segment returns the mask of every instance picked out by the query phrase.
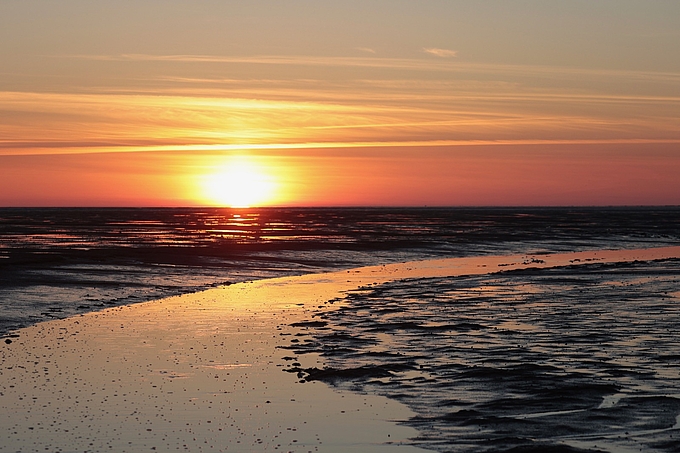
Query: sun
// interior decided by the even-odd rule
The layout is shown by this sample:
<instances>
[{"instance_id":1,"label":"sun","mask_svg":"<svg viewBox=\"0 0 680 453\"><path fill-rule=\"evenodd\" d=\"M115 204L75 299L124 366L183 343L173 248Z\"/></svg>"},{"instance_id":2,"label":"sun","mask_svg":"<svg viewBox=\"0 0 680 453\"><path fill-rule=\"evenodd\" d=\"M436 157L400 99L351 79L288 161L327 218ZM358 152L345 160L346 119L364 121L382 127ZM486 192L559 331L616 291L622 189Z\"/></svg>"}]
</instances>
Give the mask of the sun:
<instances>
[{"instance_id":1,"label":"sun","mask_svg":"<svg viewBox=\"0 0 680 453\"><path fill-rule=\"evenodd\" d=\"M252 159L246 156L233 157L215 172L206 176L204 186L205 198L214 204L236 208L243 208L271 204L275 197L276 185L275 180L265 169Z\"/></svg>"}]
</instances>

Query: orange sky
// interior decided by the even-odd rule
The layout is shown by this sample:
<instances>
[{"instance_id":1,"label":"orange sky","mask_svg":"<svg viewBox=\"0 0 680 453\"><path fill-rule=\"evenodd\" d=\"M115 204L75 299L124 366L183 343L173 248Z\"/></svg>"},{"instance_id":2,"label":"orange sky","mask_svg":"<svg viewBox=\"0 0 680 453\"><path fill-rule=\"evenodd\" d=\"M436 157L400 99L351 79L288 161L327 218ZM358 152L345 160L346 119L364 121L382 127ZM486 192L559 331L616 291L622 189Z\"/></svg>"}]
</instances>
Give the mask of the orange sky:
<instances>
[{"instance_id":1,"label":"orange sky","mask_svg":"<svg viewBox=\"0 0 680 453\"><path fill-rule=\"evenodd\" d=\"M66 0L62 2L0 2L0 206L163 206L248 203L271 205L605 205L680 204L680 85L680 3L631 1L571 2L379 1L356 2L306 1L276 2L159 2L147 0L127 3Z\"/></svg>"}]
</instances>

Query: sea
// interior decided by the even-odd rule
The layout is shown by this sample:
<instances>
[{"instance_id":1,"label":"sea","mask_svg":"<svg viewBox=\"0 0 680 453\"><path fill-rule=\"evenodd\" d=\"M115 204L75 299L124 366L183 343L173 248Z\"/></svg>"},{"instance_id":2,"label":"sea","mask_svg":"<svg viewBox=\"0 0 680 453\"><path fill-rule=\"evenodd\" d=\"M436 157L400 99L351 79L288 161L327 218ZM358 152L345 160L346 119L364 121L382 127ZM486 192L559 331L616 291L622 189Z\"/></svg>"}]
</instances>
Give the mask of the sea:
<instances>
[{"instance_id":1,"label":"sea","mask_svg":"<svg viewBox=\"0 0 680 453\"><path fill-rule=\"evenodd\" d=\"M351 391L377 393L406 403L417 415L403 422L419 429L413 444L436 451L586 452L680 451L680 260L601 264L595 263L548 269L527 269L464 277L407 280L351 291L333 308L320 308L306 334L310 338L290 348L295 355L320 354L328 363L327 370L296 370L308 380L320 380ZM573 207L549 208L489 208L0 208L0 335L10 340L16 330L38 322L256 279L333 271L361 266L439 258L680 246L680 207Z\"/></svg>"}]
</instances>

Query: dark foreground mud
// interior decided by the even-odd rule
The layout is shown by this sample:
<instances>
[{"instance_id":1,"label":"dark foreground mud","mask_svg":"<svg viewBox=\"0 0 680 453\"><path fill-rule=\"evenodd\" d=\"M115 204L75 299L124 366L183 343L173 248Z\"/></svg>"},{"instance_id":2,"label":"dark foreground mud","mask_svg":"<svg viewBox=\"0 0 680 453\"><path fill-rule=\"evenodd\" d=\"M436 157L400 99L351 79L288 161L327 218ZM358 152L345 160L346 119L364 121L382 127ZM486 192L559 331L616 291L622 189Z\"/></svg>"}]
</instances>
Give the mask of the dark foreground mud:
<instances>
[{"instance_id":1,"label":"dark foreground mud","mask_svg":"<svg viewBox=\"0 0 680 453\"><path fill-rule=\"evenodd\" d=\"M636 451L680 452L680 260L659 261L610 264L583 264L560 268L511 271L481 276L411 280L366 287L348 293L344 299L323 305L308 323L299 323L300 334L288 348L296 354L319 353L326 361L327 367L303 369L295 362L286 369L305 381L320 380L339 387L380 394L404 402L418 414L407 422L419 430L417 445L443 452L555 452L602 451L626 453Z\"/></svg>"}]
</instances>

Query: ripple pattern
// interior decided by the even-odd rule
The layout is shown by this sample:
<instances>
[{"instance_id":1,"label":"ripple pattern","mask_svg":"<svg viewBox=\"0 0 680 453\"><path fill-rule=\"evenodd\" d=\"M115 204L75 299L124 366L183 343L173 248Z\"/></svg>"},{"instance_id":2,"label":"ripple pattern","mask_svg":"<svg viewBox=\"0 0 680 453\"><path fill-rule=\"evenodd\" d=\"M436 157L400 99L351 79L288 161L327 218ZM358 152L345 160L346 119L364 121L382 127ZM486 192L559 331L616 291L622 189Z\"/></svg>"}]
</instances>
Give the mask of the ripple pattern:
<instances>
[{"instance_id":1,"label":"ripple pattern","mask_svg":"<svg viewBox=\"0 0 680 453\"><path fill-rule=\"evenodd\" d=\"M299 324L301 339L289 347L298 354L317 353L327 360L325 369L288 368L306 380L322 380L340 387L380 394L402 401L419 415L405 422L418 428L421 434L414 441L420 446L443 452L539 451L578 452L680 451L680 259L667 261L577 265L559 268L510 271L481 276L410 280L366 287L348 293L344 299L327 302L308 323Z\"/></svg>"}]
</instances>

